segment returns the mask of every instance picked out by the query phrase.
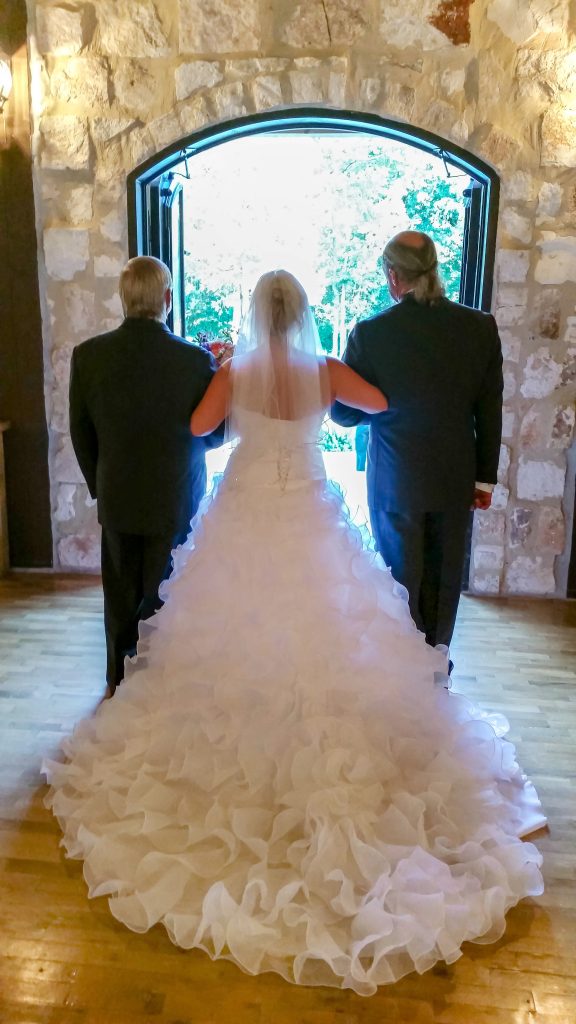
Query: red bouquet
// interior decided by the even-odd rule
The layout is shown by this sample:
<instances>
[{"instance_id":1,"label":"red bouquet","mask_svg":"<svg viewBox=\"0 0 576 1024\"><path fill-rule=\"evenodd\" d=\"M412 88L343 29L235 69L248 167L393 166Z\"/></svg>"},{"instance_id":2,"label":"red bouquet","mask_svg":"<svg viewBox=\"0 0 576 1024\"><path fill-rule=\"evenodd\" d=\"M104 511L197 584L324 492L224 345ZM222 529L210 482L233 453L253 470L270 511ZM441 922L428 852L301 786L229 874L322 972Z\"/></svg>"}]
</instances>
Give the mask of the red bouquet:
<instances>
[{"instance_id":1,"label":"red bouquet","mask_svg":"<svg viewBox=\"0 0 576 1024\"><path fill-rule=\"evenodd\" d=\"M199 332L195 339L197 343L212 355L219 366L226 360L232 357L234 350L234 344L230 336L217 337L206 332Z\"/></svg>"}]
</instances>

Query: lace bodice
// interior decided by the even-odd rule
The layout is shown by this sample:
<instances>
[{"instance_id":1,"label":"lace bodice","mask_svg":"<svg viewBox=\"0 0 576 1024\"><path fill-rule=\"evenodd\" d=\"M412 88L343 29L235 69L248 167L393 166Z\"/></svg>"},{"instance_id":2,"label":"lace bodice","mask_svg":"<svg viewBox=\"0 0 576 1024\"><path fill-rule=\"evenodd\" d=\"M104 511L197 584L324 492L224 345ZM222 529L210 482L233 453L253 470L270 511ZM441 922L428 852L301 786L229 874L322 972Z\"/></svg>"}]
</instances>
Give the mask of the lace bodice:
<instances>
[{"instance_id":1,"label":"lace bodice","mask_svg":"<svg viewBox=\"0 0 576 1024\"><path fill-rule=\"evenodd\" d=\"M237 418L240 436L228 463L225 473L225 485L238 488L267 487L276 487L280 490L302 485L306 481L325 479L326 475L323 458L318 445L318 437L324 414L323 410L305 418L291 421L269 418L258 412L242 410Z\"/></svg>"}]
</instances>

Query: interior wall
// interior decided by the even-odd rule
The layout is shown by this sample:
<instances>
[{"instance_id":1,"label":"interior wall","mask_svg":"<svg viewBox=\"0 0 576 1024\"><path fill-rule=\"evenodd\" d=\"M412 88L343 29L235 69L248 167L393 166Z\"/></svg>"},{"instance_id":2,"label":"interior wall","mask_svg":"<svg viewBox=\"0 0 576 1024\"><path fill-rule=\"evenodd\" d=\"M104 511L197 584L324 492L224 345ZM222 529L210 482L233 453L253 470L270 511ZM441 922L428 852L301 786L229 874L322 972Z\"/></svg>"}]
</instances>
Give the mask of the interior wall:
<instances>
[{"instance_id":1,"label":"interior wall","mask_svg":"<svg viewBox=\"0 0 576 1024\"><path fill-rule=\"evenodd\" d=\"M373 113L431 131L485 159L497 170L502 182L494 303L504 347L506 389L500 478L491 512L476 516L471 561L471 589L479 593L559 594L555 563L567 544L562 502L566 486L566 455L574 433L574 407L569 384L575 373L576 337L574 286L576 279L576 1L568 0L403 0L402 4L379 0L310 0L306 5L282 0L176 0L101 0L97 3L29 0L40 274L43 294L45 363L50 367L46 397L53 454L50 461L54 532L59 567L84 569L98 566L98 533L94 508L87 495L69 443L66 398L70 353L77 342L120 321L117 278L127 254L126 174L162 148L202 127L269 109L316 105Z\"/></svg>"},{"instance_id":2,"label":"interior wall","mask_svg":"<svg viewBox=\"0 0 576 1024\"><path fill-rule=\"evenodd\" d=\"M42 323L40 315L36 225L33 192L26 36L26 8L24 0L12 0L0 23L0 52L11 59L14 82L13 96L0 117L0 301L1 317L0 340L0 419L10 421L10 429L4 433L10 562L14 566L39 568L52 566L52 547L48 458L48 438L45 407Z\"/></svg>"}]
</instances>

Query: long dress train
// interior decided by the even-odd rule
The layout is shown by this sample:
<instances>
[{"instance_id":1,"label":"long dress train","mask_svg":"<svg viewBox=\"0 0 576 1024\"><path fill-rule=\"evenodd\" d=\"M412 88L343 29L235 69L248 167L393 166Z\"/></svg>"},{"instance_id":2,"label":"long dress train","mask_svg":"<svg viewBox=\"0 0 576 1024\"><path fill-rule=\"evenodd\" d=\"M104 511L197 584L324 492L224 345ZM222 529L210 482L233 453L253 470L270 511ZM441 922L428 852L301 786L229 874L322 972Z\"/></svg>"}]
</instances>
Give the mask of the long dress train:
<instances>
[{"instance_id":1,"label":"long dress train","mask_svg":"<svg viewBox=\"0 0 576 1024\"><path fill-rule=\"evenodd\" d=\"M78 726L66 746L67 763L47 762L51 806L60 823L68 856L82 859L90 896L107 895L113 916L140 933L161 921L175 944L232 960L248 973L273 971L298 984L340 986L365 995L413 970L424 972L438 960L455 961L465 940L492 942L504 932L506 911L525 896L542 892L539 851L519 838L545 823L536 793L517 765L504 717L485 712L432 680L446 669L444 656L427 645L410 618L405 594L347 517L339 491L327 482L315 441L320 421L291 423L292 443L278 446L275 421L260 416L257 447L238 445L216 495L206 498L187 543L175 552L175 569L164 591L165 607L143 627L138 656L114 698Z\"/></svg>"}]
</instances>

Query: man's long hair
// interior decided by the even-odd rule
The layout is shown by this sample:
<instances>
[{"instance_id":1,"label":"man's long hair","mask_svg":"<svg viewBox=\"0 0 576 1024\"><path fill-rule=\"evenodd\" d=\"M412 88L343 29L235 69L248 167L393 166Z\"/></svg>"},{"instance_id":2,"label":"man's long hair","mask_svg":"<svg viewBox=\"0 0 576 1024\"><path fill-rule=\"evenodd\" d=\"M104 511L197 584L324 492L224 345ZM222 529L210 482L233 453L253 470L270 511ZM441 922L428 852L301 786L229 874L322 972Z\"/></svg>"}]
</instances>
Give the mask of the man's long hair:
<instances>
[{"instance_id":1,"label":"man's long hair","mask_svg":"<svg viewBox=\"0 0 576 1024\"><path fill-rule=\"evenodd\" d=\"M417 246L409 245L398 240L398 236L393 237L385 246L382 257L383 266L394 270L402 282L408 284L415 300L423 304L435 304L445 295L444 287L439 277L437 253L433 240L427 235L422 232L422 245Z\"/></svg>"}]
</instances>

